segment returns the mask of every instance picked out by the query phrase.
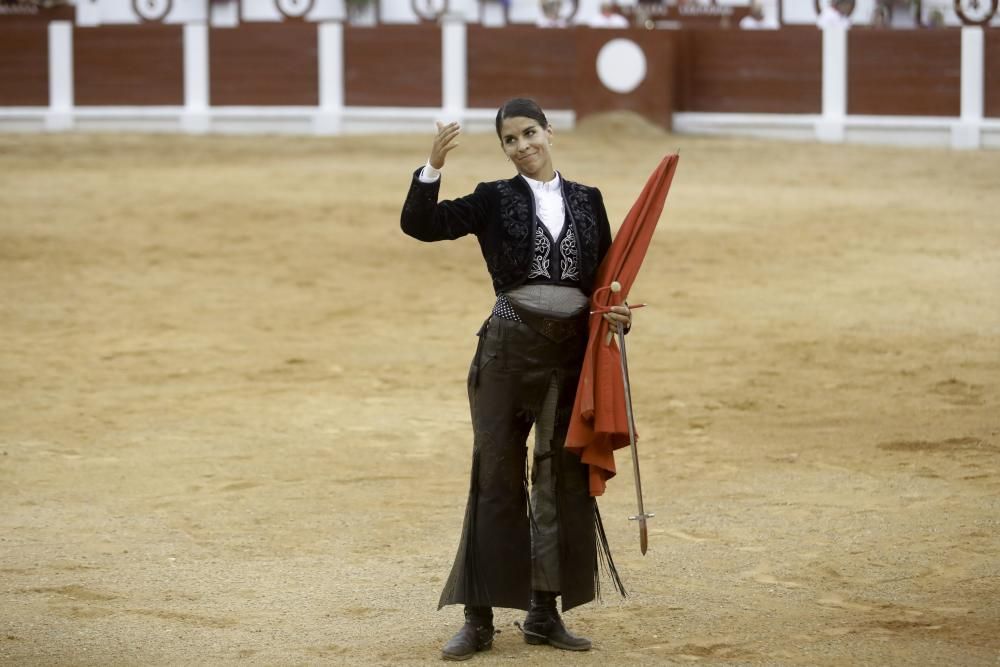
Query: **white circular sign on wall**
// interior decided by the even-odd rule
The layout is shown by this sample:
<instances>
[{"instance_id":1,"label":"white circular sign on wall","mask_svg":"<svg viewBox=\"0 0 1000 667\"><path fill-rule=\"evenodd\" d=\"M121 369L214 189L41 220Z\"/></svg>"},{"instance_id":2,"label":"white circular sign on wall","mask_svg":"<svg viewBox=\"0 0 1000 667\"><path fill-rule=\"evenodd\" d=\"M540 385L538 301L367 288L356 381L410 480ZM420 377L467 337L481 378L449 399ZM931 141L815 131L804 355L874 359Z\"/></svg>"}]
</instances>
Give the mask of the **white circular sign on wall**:
<instances>
[{"instance_id":1,"label":"white circular sign on wall","mask_svg":"<svg viewBox=\"0 0 1000 667\"><path fill-rule=\"evenodd\" d=\"M276 0L277 7L281 13L290 18L300 18L305 16L312 8L313 0Z\"/></svg>"},{"instance_id":2,"label":"white circular sign on wall","mask_svg":"<svg viewBox=\"0 0 1000 667\"><path fill-rule=\"evenodd\" d=\"M614 92L623 94L632 92L642 83L646 76L647 68L647 62L643 50L633 41L623 38L616 38L606 43L601 49L597 56L596 67L598 76L603 85Z\"/></svg>"},{"instance_id":3,"label":"white circular sign on wall","mask_svg":"<svg viewBox=\"0 0 1000 667\"><path fill-rule=\"evenodd\" d=\"M170 11L172 4L172 0L132 0L133 11L144 21L161 21Z\"/></svg>"}]
</instances>

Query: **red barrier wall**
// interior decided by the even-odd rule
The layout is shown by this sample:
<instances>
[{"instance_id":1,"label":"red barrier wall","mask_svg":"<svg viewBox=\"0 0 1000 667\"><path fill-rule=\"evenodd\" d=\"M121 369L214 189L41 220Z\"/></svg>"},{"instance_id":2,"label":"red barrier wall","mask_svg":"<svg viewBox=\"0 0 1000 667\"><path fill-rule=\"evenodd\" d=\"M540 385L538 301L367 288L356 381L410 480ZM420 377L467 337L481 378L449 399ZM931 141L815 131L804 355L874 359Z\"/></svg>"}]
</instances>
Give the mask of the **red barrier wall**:
<instances>
[{"instance_id":1,"label":"red barrier wall","mask_svg":"<svg viewBox=\"0 0 1000 667\"><path fill-rule=\"evenodd\" d=\"M502 28L490 28L469 24L467 35L468 106L476 108L497 108L504 100L514 97L530 97L536 99L543 108L573 109L573 86L576 67L576 30L541 29L529 26L509 26Z\"/></svg>"},{"instance_id":2,"label":"red barrier wall","mask_svg":"<svg viewBox=\"0 0 1000 667\"><path fill-rule=\"evenodd\" d=\"M677 110L699 112L788 113L820 113L822 101L822 36L819 30L811 28L784 28L779 31L695 30L681 32L677 71Z\"/></svg>"},{"instance_id":3,"label":"red barrier wall","mask_svg":"<svg viewBox=\"0 0 1000 667\"><path fill-rule=\"evenodd\" d=\"M1000 117L1000 30L994 29L984 31L985 39L984 70L986 74L984 84L984 116L995 118ZM988 75L993 72L993 76Z\"/></svg>"},{"instance_id":4,"label":"red barrier wall","mask_svg":"<svg viewBox=\"0 0 1000 667\"><path fill-rule=\"evenodd\" d=\"M183 105L183 31L180 25L149 24L137 26L74 27L73 35L75 103L80 106Z\"/></svg>"},{"instance_id":5,"label":"red barrier wall","mask_svg":"<svg viewBox=\"0 0 1000 667\"><path fill-rule=\"evenodd\" d=\"M956 116L960 115L961 61L961 32L957 29L891 31L857 28L848 32L848 113L862 115Z\"/></svg>"},{"instance_id":6,"label":"red barrier wall","mask_svg":"<svg viewBox=\"0 0 1000 667\"><path fill-rule=\"evenodd\" d=\"M48 50L47 22L43 22L5 18L0 24L0 106L45 106L49 105Z\"/></svg>"},{"instance_id":7,"label":"red barrier wall","mask_svg":"<svg viewBox=\"0 0 1000 667\"><path fill-rule=\"evenodd\" d=\"M822 34L810 26L757 32L728 29L643 30L543 29L520 25L497 28L468 25L467 41L468 103L473 108L492 108L511 96L531 96L545 107L576 110L578 119L599 111L630 109L669 127L671 111L813 114L821 112ZM893 31L858 28L848 33L848 113L858 115L917 115L958 117L960 110L961 31L954 29ZM315 106L319 103L317 24L298 21L247 23L234 28L210 29L210 103L216 106L267 105ZM145 24L73 29L75 98L78 105L183 105L183 29L179 25ZM442 92L441 28L428 23L414 26L344 27L345 103L351 106L439 106ZM63 14L41 13L36 16L0 16L0 106L44 106L48 104L48 21L73 19L63 7ZM597 78L595 60L602 46L616 37L627 37L645 49L648 76L638 89L625 95L606 90ZM1000 77L989 75L1000 71L1000 29L985 30L985 66L984 113L991 118L1000 117Z\"/></svg>"},{"instance_id":8,"label":"red barrier wall","mask_svg":"<svg viewBox=\"0 0 1000 667\"><path fill-rule=\"evenodd\" d=\"M573 84L572 108L576 111L578 120L594 113L621 110L632 111L669 130L672 124L672 113L675 107L675 75L678 40L676 34L642 30L578 29L576 44L576 69ZM596 61L601 49L611 40L622 37L627 38L640 46L646 57L646 76L636 89L628 93L617 93L606 88L600 80L596 68Z\"/></svg>"},{"instance_id":9,"label":"red barrier wall","mask_svg":"<svg viewBox=\"0 0 1000 667\"><path fill-rule=\"evenodd\" d=\"M430 24L381 26L373 28L344 26L345 104L351 106L440 107L442 96L441 33L438 26Z\"/></svg>"},{"instance_id":10,"label":"red barrier wall","mask_svg":"<svg viewBox=\"0 0 1000 667\"><path fill-rule=\"evenodd\" d=\"M318 80L317 24L290 20L284 23L246 23L234 28L211 28L209 37L210 103L215 106L245 105L250 106L315 106L319 103Z\"/></svg>"},{"instance_id":11,"label":"red barrier wall","mask_svg":"<svg viewBox=\"0 0 1000 667\"><path fill-rule=\"evenodd\" d=\"M669 128L673 109L676 41L672 33L638 30L603 30L580 28L559 30L520 26L510 26L500 29L469 25L468 32L468 103L470 107L494 108L511 97L532 97L544 108L574 109L578 120L598 111L631 110L641 114L656 123ZM596 59L602 47L611 39L625 37L642 46L647 62L646 78L634 91L622 94L607 90L600 81L596 69Z\"/></svg>"}]
</instances>

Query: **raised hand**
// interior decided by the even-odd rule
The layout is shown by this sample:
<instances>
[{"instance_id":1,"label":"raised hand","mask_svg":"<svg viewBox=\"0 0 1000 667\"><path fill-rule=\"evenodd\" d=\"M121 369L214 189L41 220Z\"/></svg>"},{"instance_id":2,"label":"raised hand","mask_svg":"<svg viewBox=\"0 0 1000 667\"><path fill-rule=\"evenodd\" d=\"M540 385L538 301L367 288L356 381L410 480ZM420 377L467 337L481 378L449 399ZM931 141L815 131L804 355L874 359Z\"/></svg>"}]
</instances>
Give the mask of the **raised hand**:
<instances>
[{"instance_id":1,"label":"raised hand","mask_svg":"<svg viewBox=\"0 0 1000 667\"><path fill-rule=\"evenodd\" d=\"M444 165L447 154L459 145L457 142L461 129L457 122L451 122L446 125L436 121L437 131L432 147L429 162L432 167L436 169L441 169Z\"/></svg>"}]
</instances>

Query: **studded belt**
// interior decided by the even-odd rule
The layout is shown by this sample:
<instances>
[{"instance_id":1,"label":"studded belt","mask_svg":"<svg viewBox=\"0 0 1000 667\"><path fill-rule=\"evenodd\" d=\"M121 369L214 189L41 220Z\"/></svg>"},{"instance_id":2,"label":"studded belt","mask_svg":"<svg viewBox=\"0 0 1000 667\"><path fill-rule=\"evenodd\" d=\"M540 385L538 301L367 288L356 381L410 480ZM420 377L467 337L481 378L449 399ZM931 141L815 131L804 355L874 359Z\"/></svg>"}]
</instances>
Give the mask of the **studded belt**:
<instances>
[{"instance_id":1,"label":"studded belt","mask_svg":"<svg viewBox=\"0 0 1000 667\"><path fill-rule=\"evenodd\" d=\"M510 300L506 300L512 312L516 314L520 321L533 330L552 341L562 343L576 336L586 335L589 312L585 309L581 310L578 314L566 316L562 315L558 316L552 314L539 311L517 304Z\"/></svg>"}]
</instances>

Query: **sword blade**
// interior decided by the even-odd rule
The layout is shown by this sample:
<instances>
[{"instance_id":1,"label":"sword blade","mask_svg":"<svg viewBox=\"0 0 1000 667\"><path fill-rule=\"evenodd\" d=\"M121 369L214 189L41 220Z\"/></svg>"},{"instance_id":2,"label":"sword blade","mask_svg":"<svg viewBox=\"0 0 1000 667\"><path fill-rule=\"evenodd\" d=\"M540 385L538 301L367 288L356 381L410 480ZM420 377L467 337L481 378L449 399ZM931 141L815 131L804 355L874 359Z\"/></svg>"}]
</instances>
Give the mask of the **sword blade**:
<instances>
[{"instance_id":1,"label":"sword blade","mask_svg":"<svg viewBox=\"0 0 1000 667\"><path fill-rule=\"evenodd\" d=\"M655 515L645 513L642 493L641 480L635 434L632 402L630 390L624 329L623 324L618 324L617 331L625 398L625 403L629 437L633 468L638 515L629 518L638 521L640 533L640 546L641 552L644 556L648 547L648 536L647 519Z\"/></svg>"}]
</instances>

